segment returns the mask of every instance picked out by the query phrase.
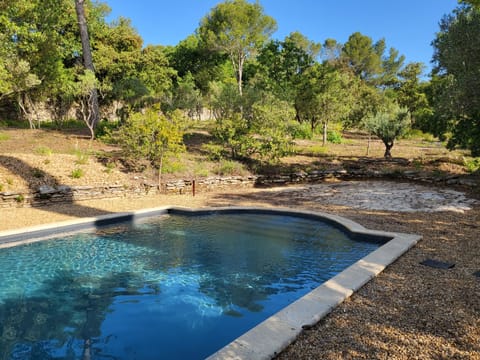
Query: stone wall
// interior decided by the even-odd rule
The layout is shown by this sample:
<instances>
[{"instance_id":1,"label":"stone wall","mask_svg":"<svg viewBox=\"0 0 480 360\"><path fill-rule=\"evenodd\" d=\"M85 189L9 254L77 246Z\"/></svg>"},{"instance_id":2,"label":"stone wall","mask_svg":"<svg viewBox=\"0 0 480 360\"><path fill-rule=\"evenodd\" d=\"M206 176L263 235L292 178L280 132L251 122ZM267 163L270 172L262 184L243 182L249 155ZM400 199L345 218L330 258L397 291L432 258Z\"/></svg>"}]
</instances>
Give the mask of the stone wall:
<instances>
[{"instance_id":1,"label":"stone wall","mask_svg":"<svg viewBox=\"0 0 480 360\"><path fill-rule=\"evenodd\" d=\"M350 180L355 179L388 179L405 180L423 183L480 188L480 181L476 178L455 175L443 176L435 176L417 171L409 170L401 171L353 170L338 169L336 170L316 170L309 172L299 172L285 175L265 176L245 176L211 177L194 180L178 180L164 183L162 187L162 193L171 194L189 194L207 192L222 189L237 188L282 186L306 183L318 183L330 179ZM0 192L0 208L34 206L42 206L57 203L64 203L90 199L113 198L137 196L144 196L158 193L158 185L146 183L133 187L120 185L98 186L70 186L62 185L54 187L44 185L34 191L22 193L10 192Z\"/></svg>"}]
</instances>

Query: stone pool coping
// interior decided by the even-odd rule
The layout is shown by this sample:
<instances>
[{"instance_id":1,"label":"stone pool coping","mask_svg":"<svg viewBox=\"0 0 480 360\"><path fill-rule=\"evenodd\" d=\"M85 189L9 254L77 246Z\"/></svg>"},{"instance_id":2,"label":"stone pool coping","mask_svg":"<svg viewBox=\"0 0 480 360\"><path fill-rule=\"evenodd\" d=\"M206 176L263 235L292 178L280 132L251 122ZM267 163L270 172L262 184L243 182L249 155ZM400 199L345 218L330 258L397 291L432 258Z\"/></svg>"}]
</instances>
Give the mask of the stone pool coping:
<instances>
[{"instance_id":1,"label":"stone pool coping","mask_svg":"<svg viewBox=\"0 0 480 360\"><path fill-rule=\"evenodd\" d=\"M214 207L193 209L178 207L167 206L130 212L116 213L93 217L77 219L14 230L0 231L0 248L10 247L39 241L59 235L111 225L120 222L139 220L148 217L169 214L198 215L198 214L246 212L268 214L278 214L321 219L350 233L355 239L385 242L383 245L304 296L292 303L233 341L209 357L208 360L241 359L270 359L294 341L303 329L316 323L330 312L338 305L382 271L412 247L422 238L418 235L370 230L357 223L340 216L320 212L295 210L287 208L240 207Z\"/></svg>"}]
</instances>

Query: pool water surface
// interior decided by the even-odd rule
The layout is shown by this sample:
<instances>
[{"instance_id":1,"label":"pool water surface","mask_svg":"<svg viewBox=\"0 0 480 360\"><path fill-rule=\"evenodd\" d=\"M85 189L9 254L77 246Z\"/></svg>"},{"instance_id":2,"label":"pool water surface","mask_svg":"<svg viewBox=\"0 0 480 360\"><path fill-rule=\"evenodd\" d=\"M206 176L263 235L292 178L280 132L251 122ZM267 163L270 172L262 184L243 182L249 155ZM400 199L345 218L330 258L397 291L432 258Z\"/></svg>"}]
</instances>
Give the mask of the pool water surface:
<instances>
[{"instance_id":1,"label":"pool water surface","mask_svg":"<svg viewBox=\"0 0 480 360\"><path fill-rule=\"evenodd\" d=\"M197 216L165 215L68 236L0 250L0 359L114 359L203 359L218 350L245 332L379 247L380 243L353 241L343 230L318 220L296 216L248 213L228 214L212 214Z\"/></svg>"}]
</instances>

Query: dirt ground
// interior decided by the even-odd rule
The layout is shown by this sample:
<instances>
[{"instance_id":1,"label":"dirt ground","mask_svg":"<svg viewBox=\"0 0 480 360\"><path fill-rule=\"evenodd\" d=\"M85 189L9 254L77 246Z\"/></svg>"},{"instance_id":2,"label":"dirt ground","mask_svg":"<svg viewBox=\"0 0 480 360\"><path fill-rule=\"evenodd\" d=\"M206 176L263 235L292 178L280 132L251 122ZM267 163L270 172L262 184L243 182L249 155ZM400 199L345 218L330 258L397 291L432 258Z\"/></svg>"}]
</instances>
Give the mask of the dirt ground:
<instances>
[{"instance_id":1,"label":"dirt ground","mask_svg":"<svg viewBox=\"0 0 480 360\"><path fill-rule=\"evenodd\" d=\"M429 212L400 212L396 211L360 209L343 205L328 204L314 197L310 198L300 189L296 191L281 189L239 189L192 195L179 195L87 201L40 208L0 209L0 230L4 230L76 218L158 206L175 205L192 207L238 205L275 206L322 211L347 217L371 229L420 234L424 237L416 246L329 314L315 326L303 332L297 340L280 354L277 359L476 359L480 359L480 208L477 202L464 212L445 211ZM454 268L446 270L435 269L419 264L428 258L454 263Z\"/></svg>"}]
</instances>

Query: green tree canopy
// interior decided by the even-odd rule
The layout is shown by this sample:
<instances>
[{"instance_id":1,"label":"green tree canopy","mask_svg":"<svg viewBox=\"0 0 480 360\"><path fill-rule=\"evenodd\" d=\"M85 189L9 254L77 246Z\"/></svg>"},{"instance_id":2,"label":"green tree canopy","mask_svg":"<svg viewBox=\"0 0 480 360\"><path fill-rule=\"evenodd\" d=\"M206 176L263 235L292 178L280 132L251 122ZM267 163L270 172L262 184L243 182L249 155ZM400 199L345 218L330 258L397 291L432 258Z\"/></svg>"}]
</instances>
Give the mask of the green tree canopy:
<instances>
[{"instance_id":1,"label":"green tree canopy","mask_svg":"<svg viewBox=\"0 0 480 360\"><path fill-rule=\"evenodd\" d=\"M393 103L388 105L383 109L371 116L366 118L364 124L367 130L381 139L385 146L384 158L392 158L391 149L393 148L395 140L406 132L410 126L410 114L407 109L399 107L399 106Z\"/></svg>"},{"instance_id":2,"label":"green tree canopy","mask_svg":"<svg viewBox=\"0 0 480 360\"><path fill-rule=\"evenodd\" d=\"M480 156L480 26L480 9L468 6L459 6L452 15L445 16L440 23L440 29L433 43L434 49L434 61L436 65L434 69L434 76L446 79L445 81L437 81L436 85L443 84L443 96L439 93L434 104L437 121L447 121L451 123L450 127L453 129L453 135L449 141L448 145L451 149L457 145L471 150L473 156ZM450 119L441 118L443 110L450 114Z\"/></svg>"},{"instance_id":3,"label":"green tree canopy","mask_svg":"<svg viewBox=\"0 0 480 360\"><path fill-rule=\"evenodd\" d=\"M257 2L252 4L244 0L227 0L213 8L209 14L202 20L199 29L197 30L200 37L209 47L218 51L228 54L236 74L239 94L242 95L243 81L243 73L244 65L246 60L255 56L266 41L276 29L276 23L274 19L269 16L265 15L262 6Z\"/></svg>"},{"instance_id":4,"label":"green tree canopy","mask_svg":"<svg viewBox=\"0 0 480 360\"><path fill-rule=\"evenodd\" d=\"M315 60L319 53L321 45L308 40L305 36L298 32L294 32L287 36L284 41L275 40L268 43L261 51L257 59L259 66L258 72L264 75L266 89L272 91L278 98L289 102L293 102L296 96L301 77L308 68L314 65Z\"/></svg>"},{"instance_id":5,"label":"green tree canopy","mask_svg":"<svg viewBox=\"0 0 480 360\"><path fill-rule=\"evenodd\" d=\"M352 111L352 99L349 87L351 83L351 79L348 73L342 72L334 68L327 64L318 64L318 63L308 69L302 78L298 94L295 103L301 121L305 121L310 122L312 133L319 124L323 124L323 143L326 144L327 132L327 127L330 122L343 120Z\"/></svg>"}]
</instances>

